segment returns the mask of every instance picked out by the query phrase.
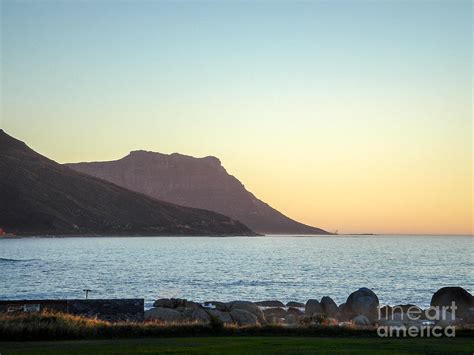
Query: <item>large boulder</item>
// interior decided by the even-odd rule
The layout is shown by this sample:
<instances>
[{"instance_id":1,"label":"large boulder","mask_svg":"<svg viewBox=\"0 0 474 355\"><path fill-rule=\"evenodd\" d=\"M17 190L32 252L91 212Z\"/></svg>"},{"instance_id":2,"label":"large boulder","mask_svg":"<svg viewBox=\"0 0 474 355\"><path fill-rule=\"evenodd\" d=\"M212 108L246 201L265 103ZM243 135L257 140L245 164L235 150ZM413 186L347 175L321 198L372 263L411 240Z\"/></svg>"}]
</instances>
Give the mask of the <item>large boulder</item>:
<instances>
[{"instance_id":1,"label":"large boulder","mask_svg":"<svg viewBox=\"0 0 474 355\"><path fill-rule=\"evenodd\" d=\"M306 304L305 307L305 315L308 316L312 316L316 314L321 314L323 313L321 305L319 301L314 299L309 299Z\"/></svg>"},{"instance_id":2,"label":"large boulder","mask_svg":"<svg viewBox=\"0 0 474 355\"><path fill-rule=\"evenodd\" d=\"M474 300L472 295L468 291L463 288L459 287L443 287L434 293L430 303L430 307L451 307L453 301L457 308L454 313L456 317L468 317L470 312L469 308L474 308Z\"/></svg>"},{"instance_id":3,"label":"large boulder","mask_svg":"<svg viewBox=\"0 0 474 355\"><path fill-rule=\"evenodd\" d=\"M287 316L287 311L282 308L270 308L262 310L264 315L265 319L265 320L272 323L279 319L284 318Z\"/></svg>"},{"instance_id":4,"label":"large boulder","mask_svg":"<svg viewBox=\"0 0 474 355\"><path fill-rule=\"evenodd\" d=\"M214 309L209 309L205 311L209 314L210 317L214 317L218 319L222 322L225 323L233 323L233 319L232 318L228 312L224 312Z\"/></svg>"},{"instance_id":5,"label":"large boulder","mask_svg":"<svg viewBox=\"0 0 474 355\"><path fill-rule=\"evenodd\" d=\"M157 307L159 308L153 308L146 311L145 311L144 315L144 319L147 320L156 320L164 322L179 322L184 320L184 317L182 313L173 309L169 308L161 307Z\"/></svg>"},{"instance_id":6,"label":"large boulder","mask_svg":"<svg viewBox=\"0 0 474 355\"><path fill-rule=\"evenodd\" d=\"M238 310L243 310L252 314L256 316L259 322L264 323L264 316L262 310L255 304L251 302L245 301L234 301L229 303L228 304L228 305L231 311Z\"/></svg>"},{"instance_id":7,"label":"large boulder","mask_svg":"<svg viewBox=\"0 0 474 355\"><path fill-rule=\"evenodd\" d=\"M211 318L207 312L202 308L185 308L183 312L183 314L187 320L200 323L209 323L211 320Z\"/></svg>"},{"instance_id":8,"label":"large boulder","mask_svg":"<svg viewBox=\"0 0 474 355\"><path fill-rule=\"evenodd\" d=\"M378 318L378 314L379 300L376 294L371 290L367 288L360 288L360 289L350 294L346 302L347 309L354 317L359 315L363 315L367 317L372 323Z\"/></svg>"},{"instance_id":9,"label":"large boulder","mask_svg":"<svg viewBox=\"0 0 474 355\"><path fill-rule=\"evenodd\" d=\"M352 321L355 325L360 326L367 326L371 325L371 321L365 316L363 315L359 315L354 318L353 319Z\"/></svg>"},{"instance_id":10,"label":"large boulder","mask_svg":"<svg viewBox=\"0 0 474 355\"><path fill-rule=\"evenodd\" d=\"M322 298L320 302L322 309L323 313L329 316L330 317L335 317L338 311L338 307L336 303L329 297L327 296L322 297Z\"/></svg>"},{"instance_id":11,"label":"large boulder","mask_svg":"<svg viewBox=\"0 0 474 355\"><path fill-rule=\"evenodd\" d=\"M180 309L189 308L197 308L200 306L199 304L185 299L173 298L170 299L166 298L161 298L163 299L159 299L154 302L153 307L174 308L182 308Z\"/></svg>"},{"instance_id":12,"label":"large boulder","mask_svg":"<svg viewBox=\"0 0 474 355\"><path fill-rule=\"evenodd\" d=\"M470 308L469 312L463 316L463 321L464 321L468 324L474 324L474 308Z\"/></svg>"},{"instance_id":13,"label":"large boulder","mask_svg":"<svg viewBox=\"0 0 474 355\"><path fill-rule=\"evenodd\" d=\"M277 300L266 300L268 301L263 301L255 302L255 304L261 307L285 307L285 305L281 302Z\"/></svg>"},{"instance_id":14,"label":"large boulder","mask_svg":"<svg viewBox=\"0 0 474 355\"><path fill-rule=\"evenodd\" d=\"M157 299L153 304L153 307L159 307L170 308L174 308L174 304L172 300L167 298Z\"/></svg>"},{"instance_id":15,"label":"large boulder","mask_svg":"<svg viewBox=\"0 0 474 355\"><path fill-rule=\"evenodd\" d=\"M292 314L296 316L304 316L304 312L301 309L293 307L289 307L287 310L288 315L289 314Z\"/></svg>"},{"instance_id":16,"label":"large boulder","mask_svg":"<svg viewBox=\"0 0 474 355\"><path fill-rule=\"evenodd\" d=\"M351 319L353 315L352 312L346 304L347 303L343 303L339 305L337 314L336 315L336 319L337 319L342 322L346 322L350 320Z\"/></svg>"},{"instance_id":17,"label":"large boulder","mask_svg":"<svg viewBox=\"0 0 474 355\"><path fill-rule=\"evenodd\" d=\"M287 307L302 308L306 307L305 306L305 304L300 302L291 301L286 304Z\"/></svg>"},{"instance_id":18,"label":"large boulder","mask_svg":"<svg viewBox=\"0 0 474 355\"><path fill-rule=\"evenodd\" d=\"M436 321L436 325L441 327L444 328L450 326L454 326L461 325L462 323L460 319L455 317L455 314L454 314L447 311L446 312L442 312L440 319Z\"/></svg>"},{"instance_id":19,"label":"large boulder","mask_svg":"<svg viewBox=\"0 0 474 355\"><path fill-rule=\"evenodd\" d=\"M257 325L258 323L258 318L253 314L243 309L233 309L230 313L230 315L234 322L242 326Z\"/></svg>"}]
</instances>

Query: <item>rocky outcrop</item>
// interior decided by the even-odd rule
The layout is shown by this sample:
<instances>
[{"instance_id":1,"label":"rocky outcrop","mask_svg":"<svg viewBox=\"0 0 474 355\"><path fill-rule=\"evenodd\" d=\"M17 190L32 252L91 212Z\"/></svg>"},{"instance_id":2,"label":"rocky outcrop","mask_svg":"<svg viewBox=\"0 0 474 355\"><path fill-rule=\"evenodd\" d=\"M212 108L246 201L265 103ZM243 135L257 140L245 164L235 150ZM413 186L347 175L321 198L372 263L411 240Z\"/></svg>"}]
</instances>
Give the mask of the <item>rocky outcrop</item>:
<instances>
[{"instance_id":1,"label":"rocky outcrop","mask_svg":"<svg viewBox=\"0 0 474 355\"><path fill-rule=\"evenodd\" d=\"M320 302L322 310L322 312L332 318L335 317L338 311L338 307L336 303L329 297L327 296L322 297L322 298Z\"/></svg>"},{"instance_id":2,"label":"rocky outcrop","mask_svg":"<svg viewBox=\"0 0 474 355\"><path fill-rule=\"evenodd\" d=\"M255 304L261 307L285 307L285 305L281 302L277 300L269 300L267 301L263 301L255 302Z\"/></svg>"},{"instance_id":3,"label":"rocky outcrop","mask_svg":"<svg viewBox=\"0 0 474 355\"><path fill-rule=\"evenodd\" d=\"M322 297L320 302L315 299L309 299L304 306L304 311L299 307L280 306L284 304L277 300L253 302L239 300L225 303L216 301L205 302L201 304L183 299L160 299L154 302L155 308L145 313L146 320L158 320L167 322L186 321L196 322L209 324L216 319L225 324L233 323L247 326L261 324L305 325L374 327L378 325L385 326L410 326L421 327L428 323L439 325L443 327L473 325L474 319L467 317L462 318L446 310L437 314L432 307L424 310L414 304L405 304L394 306L384 306L379 309L379 301L377 295L371 290L367 288L361 288L348 296L347 301L339 306L328 296ZM443 301L450 306L453 299L460 303L470 301L463 290L442 290L433 296L434 302L443 305ZM288 302L287 305L303 305L296 302ZM269 305L277 305L280 307L269 307Z\"/></svg>"},{"instance_id":4,"label":"rocky outcrop","mask_svg":"<svg viewBox=\"0 0 474 355\"><path fill-rule=\"evenodd\" d=\"M246 301L234 301L229 303L228 304L228 305L231 310L231 311L238 310L243 310L252 314L262 323L266 322L265 321L263 313L261 309L254 303ZM232 311L231 314L232 316Z\"/></svg>"},{"instance_id":5,"label":"rocky outcrop","mask_svg":"<svg viewBox=\"0 0 474 355\"><path fill-rule=\"evenodd\" d=\"M229 323L233 323L233 320L229 312L225 312L213 309L207 309L206 311L209 315L210 317L214 317L218 319L220 321L225 324Z\"/></svg>"},{"instance_id":6,"label":"rocky outcrop","mask_svg":"<svg viewBox=\"0 0 474 355\"><path fill-rule=\"evenodd\" d=\"M184 315L180 312L176 310L162 307L154 308L146 311L144 317L146 321L152 321L150 320L156 321L156 320L164 322L179 322L185 320Z\"/></svg>"},{"instance_id":7,"label":"rocky outcrop","mask_svg":"<svg viewBox=\"0 0 474 355\"><path fill-rule=\"evenodd\" d=\"M288 315L288 312L282 308L269 308L263 310L264 317L266 321L275 321L275 319L279 319L284 318Z\"/></svg>"},{"instance_id":8,"label":"rocky outcrop","mask_svg":"<svg viewBox=\"0 0 474 355\"><path fill-rule=\"evenodd\" d=\"M166 298L162 298L164 299L160 299L156 300L153 304L153 307L177 308L193 308L191 309L199 308L201 305L198 303L184 299L172 298L170 299Z\"/></svg>"},{"instance_id":9,"label":"rocky outcrop","mask_svg":"<svg viewBox=\"0 0 474 355\"><path fill-rule=\"evenodd\" d=\"M256 303L245 301L235 301L226 303L214 301L206 302L202 304L183 299L175 298L168 299L163 298L156 300L153 304L154 307L145 312L145 320L150 321L173 322L187 322L210 323L211 319L215 318L224 323L236 323L240 325L254 325L258 323L262 324L266 323L265 315ZM286 316L286 311L283 311Z\"/></svg>"},{"instance_id":10,"label":"rocky outcrop","mask_svg":"<svg viewBox=\"0 0 474 355\"><path fill-rule=\"evenodd\" d=\"M350 320L353 316L351 309L347 305L346 303L343 303L339 305L337 315L336 313L336 318L343 322L346 322Z\"/></svg>"},{"instance_id":11,"label":"rocky outcrop","mask_svg":"<svg viewBox=\"0 0 474 355\"><path fill-rule=\"evenodd\" d=\"M209 313L208 311L201 308L193 308L191 314L189 318L193 321L195 321L203 323L207 323L209 322L211 318Z\"/></svg>"},{"instance_id":12,"label":"rocky outcrop","mask_svg":"<svg viewBox=\"0 0 474 355\"><path fill-rule=\"evenodd\" d=\"M348 298L345 304L347 308L348 313L354 317L360 315L364 315L372 322L376 321L378 317L379 300L376 294L371 290L367 288L360 288L360 289L352 293Z\"/></svg>"},{"instance_id":13,"label":"rocky outcrop","mask_svg":"<svg viewBox=\"0 0 474 355\"><path fill-rule=\"evenodd\" d=\"M321 305L319 301L314 299L309 299L306 304L305 307L305 315L308 316L312 316L316 314L322 314L323 312Z\"/></svg>"},{"instance_id":14,"label":"rocky outcrop","mask_svg":"<svg viewBox=\"0 0 474 355\"><path fill-rule=\"evenodd\" d=\"M329 234L322 229L305 225L289 218L273 208L250 193L238 179L228 174L217 158L213 157L196 158L175 153L170 155L145 151L134 151L127 156L116 161L67 164L67 166L75 170L113 183L124 188L144 194L154 198L184 206L208 210L220 213L242 222L256 232L266 234Z\"/></svg>"},{"instance_id":15,"label":"rocky outcrop","mask_svg":"<svg viewBox=\"0 0 474 355\"><path fill-rule=\"evenodd\" d=\"M233 309L230 313L230 315L234 322L242 326L256 325L258 324L258 320L257 316L243 309Z\"/></svg>"},{"instance_id":16,"label":"rocky outcrop","mask_svg":"<svg viewBox=\"0 0 474 355\"><path fill-rule=\"evenodd\" d=\"M431 300L430 305L433 307L451 307L453 302L457 308L455 311L455 315L461 317L469 317L472 310L469 309L474 308L474 298L468 291L463 288L459 287L444 287L435 292Z\"/></svg>"}]
</instances>

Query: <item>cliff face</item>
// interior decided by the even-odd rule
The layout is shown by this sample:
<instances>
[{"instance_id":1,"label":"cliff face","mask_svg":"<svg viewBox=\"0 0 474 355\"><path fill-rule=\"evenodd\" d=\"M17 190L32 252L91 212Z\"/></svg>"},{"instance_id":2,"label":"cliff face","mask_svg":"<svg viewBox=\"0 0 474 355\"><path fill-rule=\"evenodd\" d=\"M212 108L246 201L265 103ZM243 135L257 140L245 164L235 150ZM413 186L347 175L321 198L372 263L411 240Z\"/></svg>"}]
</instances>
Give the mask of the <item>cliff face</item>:
<instances>
[{"instance_id":1,"label":"cliff face","mask_svg":"<svg viewBox=\"0 0 474 355\"><path fill-rule=\"evenodd\" d=\"M324 230L299 223L285 216L257 198L245 188L239 180L228 174L218 159L214 157L196 158L175 153L170 155L144 151L133 151L128 156L116 161L67 164L72 169L100 178L131 190L136 191L161 200L185 206L205 209L218 212L240 221L258 233L273 234L329 234Z\"/></svg>"},{"instance_id":2,"label":"cliff face","mask_svg":"<svg viewBox=\"0 0 474 355\"><path fill-rule=\"evenodd\" d=\"M47 234L66 235L70 234L131 235L255 235L252 231L243 224L228 217L211 211L189 208L162 201L131 191L110 183L73 170L46 158L30 149L24 143L13 138L0 129L0 227L7 232L17 234Z\"/></svg>"}]
</instances>

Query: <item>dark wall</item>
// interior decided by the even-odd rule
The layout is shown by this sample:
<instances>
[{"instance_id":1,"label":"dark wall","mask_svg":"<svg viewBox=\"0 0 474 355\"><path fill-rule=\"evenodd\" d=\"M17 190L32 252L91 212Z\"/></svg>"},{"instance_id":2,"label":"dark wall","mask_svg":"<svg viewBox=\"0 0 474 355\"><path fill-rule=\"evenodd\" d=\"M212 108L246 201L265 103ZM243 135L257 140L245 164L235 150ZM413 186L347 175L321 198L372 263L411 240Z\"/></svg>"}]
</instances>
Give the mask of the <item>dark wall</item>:
<instances>
[{"instance_id":1,"label":"dark wall","mask_svg":"<svg viewBox=\"0 0 474 355\"><path fill-rule=\"evenodd\" d=\"M70 300L12 300L0 301L0 312L4 313L11 312L23 312L50 311L61 312L93 318L97 317L99 319L113 322L124 321L130 321L139 322L143 321L144 313L144 299L91 299L87 300L83 299L74 299Z\"/></svg>"}]
</instances>

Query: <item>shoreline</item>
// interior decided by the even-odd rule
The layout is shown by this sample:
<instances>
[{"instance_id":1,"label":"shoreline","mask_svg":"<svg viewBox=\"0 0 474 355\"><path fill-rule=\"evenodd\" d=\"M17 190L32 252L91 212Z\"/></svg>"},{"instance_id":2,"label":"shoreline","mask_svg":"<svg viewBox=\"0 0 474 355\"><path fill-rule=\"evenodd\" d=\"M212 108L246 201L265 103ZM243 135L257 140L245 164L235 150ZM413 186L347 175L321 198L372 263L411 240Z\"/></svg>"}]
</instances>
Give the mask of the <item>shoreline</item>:
<instances>
[{"instance_id":1,"label":"shoreline","mask_svg":"<svg viewBox=\"0 0 474 355\"><path fill-rule=\"evenodd\" d=\"M31 239L56 239L79 238L256 238L327 238L407 238L411 237L422 238L474 238L474 234L469 235L467 234L452 235L448 234L445 235L441 234L329 234L310 234L306 235L302 234L267 234L245 235L182 235L178 234L174 235L164 234L160 235L154 234L139 234L135 235L127 234L71 234L49 235L36 235L25 234L21 235L6 235L0 236L0 240Z\"/></svg>"}]
</instances>

